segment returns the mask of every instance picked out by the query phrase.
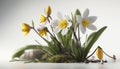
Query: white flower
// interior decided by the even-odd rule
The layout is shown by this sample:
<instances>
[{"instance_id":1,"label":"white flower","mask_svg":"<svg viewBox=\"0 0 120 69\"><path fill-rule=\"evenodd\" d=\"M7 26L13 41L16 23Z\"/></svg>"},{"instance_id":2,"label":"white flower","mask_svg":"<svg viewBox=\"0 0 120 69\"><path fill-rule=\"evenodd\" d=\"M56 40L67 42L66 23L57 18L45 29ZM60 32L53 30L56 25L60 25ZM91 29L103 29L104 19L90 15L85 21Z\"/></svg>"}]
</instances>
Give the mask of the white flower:
<instances>
[{"instance_id":1,"label":"white flower","mask_svg":"<svg viewBox=\"0 0 120 69\"><path fill-rule=\"evenodd\" d=\"M61 13L56 14L57 14L59 19L55 19L55 20L53 20L51 23L53 27L56 29L54 30L55 33L59 33L60 31L60 30L62 35L64 35L67 34L68 30L69 27L71 27L72 23L69 22L65 18L64 19ZM62 31L61 31L62 30Z\"/></svg>"},{"instance_id":2,"label":"white flower","mask_svg":"<svg viewBox=\"0 0 120 69\"><path fill-rule=\"evenodd\" d=\"M88 16L89 14L89 9L86 9L83 14L83 17L79 15L77 15L77 22L78 22L82 33L84 34L86 32L86 28L93 30L96 30L97 29L95 25L94 27L93 23L96 21L97 17L95 16Z\"/></svg>"}]
</instances>

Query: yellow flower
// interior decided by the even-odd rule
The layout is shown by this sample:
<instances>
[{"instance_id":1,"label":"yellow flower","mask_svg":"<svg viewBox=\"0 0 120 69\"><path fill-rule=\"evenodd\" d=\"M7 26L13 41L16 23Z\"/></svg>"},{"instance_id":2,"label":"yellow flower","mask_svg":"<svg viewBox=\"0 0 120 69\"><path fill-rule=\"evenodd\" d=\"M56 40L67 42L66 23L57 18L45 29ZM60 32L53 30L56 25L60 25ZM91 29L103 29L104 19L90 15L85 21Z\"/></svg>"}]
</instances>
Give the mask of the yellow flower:
<instances>
[{"instance_id":1,"label":"yellow flower","mask_svg":"<svg viewBox=\"0 0 120 69\"><path fill-rule=\"evenodd\" d=\"M40 35L42 36L46 36L47 34L47 32L46 27L40 27L42 28L38 29Z\"/></svg>"},{"instance_id":2,"label":"yellow flower","mask_svg":"<svg viewBox=\"0 0 120 69\"><path fill-rule=\"evenodd\" d=\"M24 23L22 23L22 28L23 26L22 31L23 32L25 33L25 36L28 34L31 28L28 24Z\"/></svg>"},{"instance_id":3,"label":"yellow flower","mask_svg":"<svg viewBox=\"0 0 120 69\"><path fill-rule=\"evenodd\" d=\"M40 23L46 22L47 21L47 17L46 17L43 15L41 15L40 19Z\"/></svg>"},{"instance_id":4,"label":"yellow flower","mask_svg":"<svg viewBox=\"0 0 120 69\"><path fill-rule=\"evenodd\" d=\"M49 15L50 17L51 11L51 7L49 5L45 10L45 11L48 17Z\"/></svg>"},{"instance_id":5,"label":"yellow flower","mask_svg":"<svg viewBox=\"0 0 120 69\"><path fill-rule=\"evenodd\" d=\"M101 47L98 47L96 51L96 54L100 61L101 60L103 59L103 51Z\"/></svg>"}]
</instances>

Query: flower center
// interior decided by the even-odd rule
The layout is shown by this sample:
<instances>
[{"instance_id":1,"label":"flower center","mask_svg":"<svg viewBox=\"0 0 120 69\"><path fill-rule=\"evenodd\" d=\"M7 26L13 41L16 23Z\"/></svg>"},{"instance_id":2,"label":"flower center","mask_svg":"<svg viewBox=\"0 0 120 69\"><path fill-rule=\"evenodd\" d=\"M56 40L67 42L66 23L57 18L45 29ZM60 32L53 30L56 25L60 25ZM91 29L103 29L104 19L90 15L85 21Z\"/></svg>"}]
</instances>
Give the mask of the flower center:
<instances>
[{"instance_id":1,"label":"flower center","mask_svg":"<svg viewBox=\"0 0 120 69\"><path fill-rule=\"evenodd\" d=\"M40 30L39 33L42 37L43 36L47 34L46 28L44 28Z\"/></svg>"},{"instance_id":2,"label":"flower center","mask_svg":"<svg viewBox=\"0 0 120 69\"><path fill-rule=\"evenodd\" d=\"M85 28L86 27L90 25L90 23L87 19L83 19L82 24Z\"/></svg>"},{"instance_id":3,"label":"flower center","mask_svg":"<svg viewBox=\"0 0 120 69\"><path fill-rule=\"evenodd\" d=\"M66 20L63 20L59 21L59 22L58 26L63 29L64 28L68 27L67 26L67 21Z\"/></svg>"},{"instance_id":4,"label":"flower center","mask_svg":"<svg viewBox=\"0 0 120 69\"><path fill-rule=\"evenodd\" d=\"M43 15L41 15L40 22L41 23L46 21L48 19Z\"/></svg>"}]
</instances>

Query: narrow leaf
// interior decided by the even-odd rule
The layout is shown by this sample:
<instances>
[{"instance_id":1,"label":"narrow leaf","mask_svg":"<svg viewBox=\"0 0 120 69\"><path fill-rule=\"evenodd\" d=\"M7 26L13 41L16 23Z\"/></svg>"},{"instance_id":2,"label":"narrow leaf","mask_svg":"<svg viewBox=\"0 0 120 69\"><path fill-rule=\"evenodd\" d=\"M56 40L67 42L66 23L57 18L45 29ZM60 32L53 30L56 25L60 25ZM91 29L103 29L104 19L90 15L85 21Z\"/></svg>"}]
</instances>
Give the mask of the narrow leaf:
<instances>
[{"instance_id":1,"label":"narrow leaf","mask_svg":"<svg viewBox=\"0 0 120 69\"><path fill-rule=\"evenodd\" d=\"M107 27L108 26L105 26L99 30L98 31L93 33L89 36L85 45L85 51L84 49L85 55L84 57L86 57L89 51L93 45L98 39L99 37L104 31Z\"/></svg>"},{"instance_id":2,"label":"narrow leaf","mask_svg":"<svg viewBox=\"0 0 120 69\"><path fill-rule=\"evenodd\" d=\"M41 51L43 46L37 45L28 45L19 49L13 54L12 59L19 57L18 58L26 51L24 50L33 49L41 49ZM44 45L44 47L45 47L45 46Z\"/></svg>"}]
</instances>

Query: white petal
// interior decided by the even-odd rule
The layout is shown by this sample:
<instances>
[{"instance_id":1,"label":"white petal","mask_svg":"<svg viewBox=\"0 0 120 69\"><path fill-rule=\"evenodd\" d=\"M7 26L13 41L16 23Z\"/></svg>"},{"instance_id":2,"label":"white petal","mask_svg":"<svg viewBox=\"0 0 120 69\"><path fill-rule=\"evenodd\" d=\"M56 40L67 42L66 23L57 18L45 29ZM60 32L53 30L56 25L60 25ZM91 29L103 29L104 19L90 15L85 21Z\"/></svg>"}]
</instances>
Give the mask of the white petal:
<instances>
[{"instance_id":1,"label":"white petal","mask_svg":"<svg viewBox=\"0 0 120 69\"><path fill-rule=\"evenodd\" d=\"M83 15L83 19L84 18L88 17L89 13L89 9L88 8L84 11Z\"/></svg>"},{"instance_id":2,"label":"white petal","mask_svg":"<svg viewBox=\"0 0 120 69\"><path fill-rule=\"evenodd\" d=\"M61 29L58 27L56 27L54 32L57 34L58 33L59 33Z\"/></svg>"},{"instance_id":3,"label":"white petal","mask_svg":"<svg viewBox=\"0 0 120 69\"><path fill-rule=\"evenodd\" d=\"M78 23L81 23L82 21L82 17L79 15L77 15L76 18Z\"/></svg>"},{"instance_id":4,"label":"white petal","mask_svg":"<svg viewBox=\"0 0 120 69\"><path fill-rule=\"evenodd\" d=\"M79 24L80 28L81 31L84 35L86 31L86 27L84 27L81 25L80 26Z\"/></svg>"},{"instance_id":5,"label":"white petal","mask_svg":"<svg viewBox=\"0 0 120 69\"><path fill-rule=\"evenodd\" d=\"M86 28L93 30L97 30L97 27L93 25L91 25Z\"/></svg>"},{"instance_id":6,"label":"white petal","mask_svg":"<svg viewBox=\"0 0 120 69\"><path fill-rule=\"evenodd\" d=\"M45 25L39 25L38 30L40 30L46 27Z\"/></svg>"},{"instance_id":7,"label":"white petal","mask_svg":"<svg viewBox=\"0 0 120 69\"><path fill-rule=\"evenodd\" d=\"M63 18L62 13L58 12L57 14L58 18L62 20Z\"/></svg>"},{"instance_id":8,"label":"white petal","mask_svg":"<svg viewBox=\"0 0 120 69\"><path fill-rule=\"evenodd\" d=\"M70 22L68 22L67 25L67 27L71 27L72 23Z\"/></svg>"},{"instance_id":9,"label":"white petal","mask_svg":"<svg viewBox=\"0 0 120 69\"><path fill-rule=\"evenodd\" d=\"M85 19L87 19L91 22L89 23L92 23L96 21L97 17L98 16L90 16Z\"/></svg>"},{"instance_id":10,"label":"white petal","mask_svg":"<svg viewBox=\"0 0 120 69\"><path fill-rule=\"evenodd\" d=\"M53 20L51 23L52 26L54 27L58 26L58 20L56 19L57 20Z\"/></svg>"},{"instance_id":11,"label":"white petal","mask_svg":"<svg viewBox=\"0 0 120 69\"><path fill-rule=\"evenodd\" d=\"M62 30L61 34L63 35L67 34L68 30L68 28L66 28Z\"/></svg>"},{"instance_id":12,"label":"white petal","mask_svg":"<svg viewBox=\"0 0 120 69\"><path fill-rule=\"evenodd\" d=\"M65 15L65 18L68 20L72 19L67 15Z\"/></svg>"}]
</instances>

